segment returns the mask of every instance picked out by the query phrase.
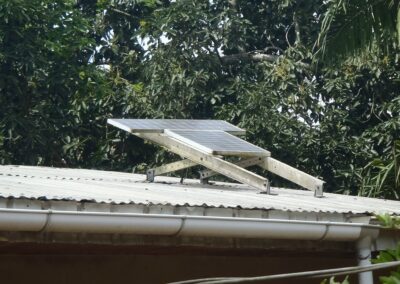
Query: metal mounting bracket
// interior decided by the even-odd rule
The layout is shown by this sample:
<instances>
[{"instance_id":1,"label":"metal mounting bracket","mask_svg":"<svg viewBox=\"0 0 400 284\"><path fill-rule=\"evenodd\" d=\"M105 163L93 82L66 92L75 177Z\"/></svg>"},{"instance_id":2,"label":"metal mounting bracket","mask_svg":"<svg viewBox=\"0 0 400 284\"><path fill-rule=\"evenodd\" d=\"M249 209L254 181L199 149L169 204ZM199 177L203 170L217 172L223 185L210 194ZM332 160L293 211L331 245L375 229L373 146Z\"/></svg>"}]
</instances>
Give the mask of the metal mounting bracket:
<instances>
[{"instance_id":1,"label":"metal mounting bracket","mask_svg":"<svg viewBox=\"0 0 400 284\"><path fill-rule=\"evenodd\" d=\"M237 181L254 187L264 191L267 191L269 187L269 182L267 179L249 171L239 166L226 161L217 156L210 155L189 146L175 139L159 133L136 133L134 134L140 137L149 140L166 148L170 151L182 156L196 164L200 164L213 171L233 179Z\"/></svg>"},{"instance_id":2,"label":"metal mounting bracket","mask_svg":"<svg viewBox=\"0 0 400 284\"><path fill-rule=\"evenodd\" d=\"M299 170L284 163L270 157L265 157L262 163L257 164L264 169L281 177L290 181L307 189L314 191L315 197L323 197L323 187L324 181L314 177Z\"/></svg>"},{"instance_id":3,"label":"metal mounting bracket","mask_svg":"<svg viewBox=\"0 0 400 284\"><path fill-rule=\"evenodd\" d=\"M250 185L263 191L269 194L270 188L268 179L260 176L245 169L248 166L256 165L266 170L314 192L315 197L323 197L323 181L277 160L270 157L254 157L238 161L237 163L231 163L224 160L219 157L204 153L201 151L190 147L184 143L162 134L156 133L134 133L140 137L149 140L166 148L170 151L186 158L184 160L172 163L148 170L147 177L147 181L154 181L155 176L165 173L194 166L198 164L204 166L209 169L200 172L200 178L202 183L207 183L209 178L217 174L221 174L239 182Z\"/></svg>"},{"instance_id":4,"label":"metal mounting bracket","mask_svg":"<svg viewBox=\"0 0 400 284\"><path fill-rule=\"evenodd\" d=\"M253 157L251 158L245 159L232 163L240 167L245 168L262 163L263 163L263 158L261 157ZM206 170L200 171L200 179L208 179L208 178L213 176L218 175L218 173L214 171L207 169Z\"/></svg>"},{"instance_id":5,"label":"metal mounting bracket","mask_svg":"<svg viewBox=\"0 0 400 284\"><path fill-rule=\"evenodd\" d=\"M244 134L245 130L239 128L225 121L219 120L162 119L107 119L108 123L135 135L164 147L170 151L181 156L183 160L167 164L147 170L147 181L152 182L155 176L188 168L198 165L201 165L208 169L200 171L200 181L204 184L208 183L209 178L215 175L220 174L242 183L255 187L266 193L270 193L270 184L268 179L247 170L247 167L256 165L274 174L292 182L302 187L313 191L316 197L323 197L323 181L277 160L272 158L270 152L235 136L240 134ZM227 156L234 156L242 158L236 162L229 162L223 158Z\"/></svg>"},{"instance_id":6,"label":"metal mounting bracket","mask_svg":"<svg viewBox=\"0 0 400 284\"><path fill-rule=\"evenodd\" d=\"M192 167L197 165L197 164L187 159L182 159L184 160L174 162L167 164L151 169L147 170L147 181L153 182L154 181L154 177L160 175L188 168Z\"/></svg>"}]
</instances>

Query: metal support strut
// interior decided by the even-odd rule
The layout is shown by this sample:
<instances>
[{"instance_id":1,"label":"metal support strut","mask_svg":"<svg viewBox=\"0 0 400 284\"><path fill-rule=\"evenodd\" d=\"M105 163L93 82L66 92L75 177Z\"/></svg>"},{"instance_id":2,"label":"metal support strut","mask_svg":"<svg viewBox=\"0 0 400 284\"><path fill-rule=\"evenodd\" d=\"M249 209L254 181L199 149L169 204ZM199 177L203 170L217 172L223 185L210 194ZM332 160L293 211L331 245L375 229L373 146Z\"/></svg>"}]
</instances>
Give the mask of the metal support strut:
<instances>
[{"instance_id":1,"label":"metal support strut","mask_svg":"<svg viewBox=\"0 0 400 284\"><path fill-rule=\"evenodd\" d=\"M292 182L302 187L314 191L315 197L323 197L323 181L288 165L272 158L270 152L235 136L245 134L245 130L239 128L225 121L217 120L164 119L107 119L108 123L137 136L155 143L184 158L183 160L152 168L147 171L147 181L153 182L156 176L200 165L205 166L206 170L200 171L200 182L206 185L210 177L219 174L223 175L241 183L255 187L270 194L270 184L268 179L245 169L251 166L256 165L274 174ZM234 156L242 158L237 162L233 163L223 159L226 156Z\"/></svg>"},{"instance_id":2,"label":"metal support strut","mask_svg":"<svg viewBox=\"0 0 400 284\"><path fill-rule=\"evenodd\" d=\"M187 159L183 159L183 160L167 164L151 169L147 170L147 181L152 182L154 181L154 177L160 175L167 173L176 171L192 167L196 165L198 165L197 164Z\"/></svg>"},{"instance_id":3,"label":"metal support strut","mask_svg":"<svg viewBox=\"0 0 400 284\"><path fill-rule=\"evenodd\" d=\"M138 133L137 136L138 136L156 143L168 149L168 150L186 158L192 161L193 163L202 165L211 170L245 184L252 186L261 190L266 191L269 183L267 179L249 171L239 166L226 161L217 156L206 154L199 150L189 147L184 143L164 135L156 133Z\"/></svg>"},{"instance_id":4,"label":"metal support strut","mask_svg":"<svg viewBox=\"0 0 400 284\"><path fill-rule=\"evenodd\" d=\"M254 157L242 160L235 163L231 163L224 160L219 156L210 155L191 147L180 141L165 135L157 133L134 133L140 137L149 140L166 148L172 152L186 158L186 159L161 166L147 171L147 181L154 181L155 176L195 166L199 164L204 166L208 169L200 172L200 179L202 183L208 183L208 179L214 175L221 174L239 182L250 185L263 191L270 194L270 185L269 180L247 170L244 168L256 165L303 187L314 191L315 197L322 197L323 193L323 181L268 156L264 157Z\"/></svg>"}]
</instances>

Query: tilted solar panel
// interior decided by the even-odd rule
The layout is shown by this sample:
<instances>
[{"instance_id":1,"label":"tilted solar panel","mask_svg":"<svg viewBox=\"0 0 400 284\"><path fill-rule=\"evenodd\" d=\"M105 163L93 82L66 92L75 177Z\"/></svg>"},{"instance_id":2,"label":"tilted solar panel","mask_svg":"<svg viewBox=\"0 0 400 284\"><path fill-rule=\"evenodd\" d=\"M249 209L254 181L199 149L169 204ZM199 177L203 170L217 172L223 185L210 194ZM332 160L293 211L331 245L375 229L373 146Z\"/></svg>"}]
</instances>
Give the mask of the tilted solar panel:
<instances>
[{"instance_id":1,"label":"tilted solar panel","mask_svg":"<svg viewBox=\"0 0 400 284\"><path fill-rule=\"evenodd\" d=\"M251 159L242 159L237 163L233 163L228 160L223 160L220 156L256 157L260 161L257 165L273 173L306 188L314 191L316 197L323 197L323 181L307 174L270 157L270 152L232 135L246 134L244 130L221 120L198 120L176 119L108 119L107 123L162 146L185 159L148 170L147 175L147 181L153 181L156 175L172 172L197 165L201 165L208 168L208 172L215 172L264 191L269 194L269 183L267 179L243 168L255 164ZM206 182L211 175L202 175L202 182Z\"/></svg>"},{"instance_id":2,"label":"tilted solar panel","mask_svg":"<svg viewBox=\"0 0 400 284\"><path fill-rule=\"evenodd\" d=\"M180 141L185 143L206 153L216 155L248 156L270 156L269 152L261 148L243 140L226 132L217 130L213 131L179 130L174 130L166 129L165 134Z\"/></svg>"},{"instance_id":3,"label":"tilted solar panel","mask_svg":"<svg viewBox=\"0 0 400 284\"><path fill-rule=\"evenodd\" d=\"M165 129L180 130L219 130L228 132L235 135L240 135L245 134L245 130L242 129L222 120L201 120L179 119L108 119L107 123L119 128L132 133L163 133Z\"/></svg>"}]
</instances>

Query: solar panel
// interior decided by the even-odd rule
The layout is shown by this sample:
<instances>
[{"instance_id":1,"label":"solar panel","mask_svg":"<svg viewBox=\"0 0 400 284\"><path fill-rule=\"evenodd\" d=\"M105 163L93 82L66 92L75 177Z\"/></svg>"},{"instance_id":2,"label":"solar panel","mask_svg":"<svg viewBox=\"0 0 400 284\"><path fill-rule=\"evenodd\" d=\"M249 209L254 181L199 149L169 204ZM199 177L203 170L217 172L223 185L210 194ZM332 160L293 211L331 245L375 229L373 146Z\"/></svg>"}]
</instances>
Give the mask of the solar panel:
<instances>
[{"instance_id":1,"label":"solar panel","mask_svg":"<svg viewBox=\"0 0 400 284\"><path fill-rule=\"evenodd\" d=\"M178 119L108 119L107 122L112 125L119 128L132 133L163 133L165 129L180 130L197 130L201 131L206 130L219 130L228 132L235 135L240 135L245 134L245 130L237 127L225 121L221 120L200 120Z\"/></svg>"},{"instance_id":2,"label":"solar panel","mask_svg":"<svg viewBox=\"0 0 400 284\"><path fill-rule=\"evenodd\" d=\"M259 147L245 141L224 131L214 131L178 130L174 130L166 129L165 134L180 141L190 145L190 146L209 154L218 155L247 156L269 156L269 152Z\"/></svg>"},{"instance_id":3,"label":"solar panel","mask_svg":"<svg viewBox=\"0 0 400 284\"><path fill-rule=\"evenodd\" d=\"M299 185L314 191L316 197L321 197L323 193L323 181L276 160L270 158L270 152L245 141L233 135L246 134L244 130L222 120L198 120L176 119L108 119L107 123L147 140L160 145L185 159L165 165L147 170L147 181L154 181L154 176L183 169L197 165L201 165L207 168L211 174L202 176L201 181L207 183L208 178L215 172L264 191L269 194L269 180L245 169L245 166L254 165L253 158L247 159L241 158L239 162L233 163L220 157L225 156L254 157L258 158L257 165Z\"/></svg>"}]
</instances>

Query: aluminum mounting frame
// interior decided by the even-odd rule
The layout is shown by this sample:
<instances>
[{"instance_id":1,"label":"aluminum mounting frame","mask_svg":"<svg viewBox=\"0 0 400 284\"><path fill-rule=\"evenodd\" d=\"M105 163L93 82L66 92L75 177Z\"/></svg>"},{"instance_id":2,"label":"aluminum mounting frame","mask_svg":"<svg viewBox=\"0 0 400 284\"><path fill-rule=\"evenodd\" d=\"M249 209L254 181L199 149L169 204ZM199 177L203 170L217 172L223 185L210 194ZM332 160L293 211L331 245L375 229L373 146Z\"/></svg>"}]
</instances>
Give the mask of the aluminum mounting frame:
<instances>
[{"instance_id":1,"label":"aluminum mounting frame","mask_svg":"<svg viewBox=\"0 0 400 284\"><path fill-rule=\"evenodd\" d=\"M199 150L191 147L180 141L163 134L155 133L133 133L137 136L162 146L166 148L170 151L187 159L199 165L201 165L213 171L237 181L257 188L269 194L270 192L270 185L268 179L258 175L230 162L224 160L219 156L210 155ZM148 174L148 180L151 181L151 175ZM156 171L158 169L150 169ZM183 161L179 161L177 164ZM169 163L166 168L170 165Z\"/></svg>"},{"instance_id":2,"label":"aluminum mounting frame","mask_svg":"<svg viewBox=\"0 0 400 284\"><path fill-rule=\"evenodd\" d=\"M297 169L279 161L271 157L251 157L253 158L243 159L236 163L235 164L244 168L256 165L268 171L281 177L305 188L313 191L316 197L323 197L323 187L324 181L321 180L303 172ZM204 170L200 172L200 179L207 179L219 173L211 170Z\"/></svg>"},{"instance_id":3,"label":"aluminum mounting frame","mask_svg":"<svg viewBox=\"0 0 400 284\"><path fill-rule=\"evenodd\" d=\"M133 132L109 122L111 124L129 132L143 139L151 141L184 158L183 160L171 163L147 170L147 179L150 183L154 181L155 176L188 168L198 165L204 166L206 170L200 171L200 182L207 183L209 178L215 175L220 174L230 178L241 183L246 184L261 190L270 195L270 184L268 179L245 169L248 167L255 165L294 183L306 189L313 191L315 197L323 197L323 187L324 181L303 172L271 157L270 152L266 151L265 156L255 156L247 158L243 156L242 159L234 163L224 160L223 156L205 152L190 145L181 140L175 138L168 135L168 130L161 133L137 132Z\"/></svg>"},{"instance_id":4,"label":"aluminum mounting frame","mask_svg":"<svg viewBox=\"0 0 400 284\"><path fill-rule=\"evenodd\" d=\"M247 132L242 129L223 120L191 119L126 119L108 118L107 123L130 133L163 133L166 129L173 130L181 130L185 129L188 130L192 129L207 130L218 130L226 132L235 135L243 135Z\"/></svg>"}]
</instances>

